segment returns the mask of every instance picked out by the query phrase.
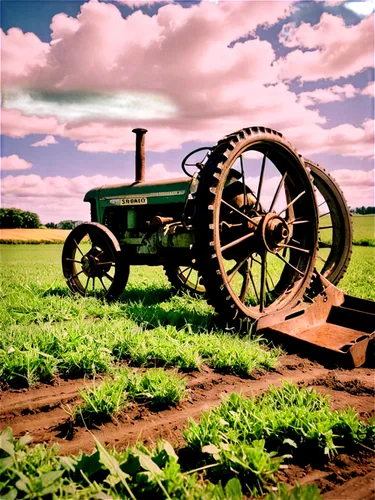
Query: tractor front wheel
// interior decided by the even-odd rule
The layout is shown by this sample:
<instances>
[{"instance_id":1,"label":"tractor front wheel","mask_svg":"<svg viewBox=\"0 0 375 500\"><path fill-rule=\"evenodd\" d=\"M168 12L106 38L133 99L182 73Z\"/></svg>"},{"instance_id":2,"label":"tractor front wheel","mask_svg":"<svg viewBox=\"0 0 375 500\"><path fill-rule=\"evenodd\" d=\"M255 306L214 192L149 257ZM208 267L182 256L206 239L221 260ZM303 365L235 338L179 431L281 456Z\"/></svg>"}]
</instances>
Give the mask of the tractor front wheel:
<instances>
[{"instance_id":1,"label":"tractor front wheel","mask_svg":"<svg viewBox=\"0 0 375 500\"><path fill-rule=\"evenodd\" d=\"M83 296L91 296L108 300L115 300L120 296L126 285L129 274L129 265L124 259L120 246L115 236L104 226L98 223L84 223L72 230L65 242L62 257L62 266L64 275L67 280L67 285L74 294L79 294Z\"/></svg>"}]
</instances>

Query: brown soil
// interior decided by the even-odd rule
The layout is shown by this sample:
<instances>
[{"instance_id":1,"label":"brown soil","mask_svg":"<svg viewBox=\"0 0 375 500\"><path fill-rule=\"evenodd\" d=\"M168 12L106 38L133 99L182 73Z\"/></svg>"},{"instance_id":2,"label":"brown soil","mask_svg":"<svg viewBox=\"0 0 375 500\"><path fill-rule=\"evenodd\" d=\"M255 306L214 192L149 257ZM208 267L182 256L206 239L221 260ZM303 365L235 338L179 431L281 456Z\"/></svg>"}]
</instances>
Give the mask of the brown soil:
<instances>
[{"instance_id":1,"label":"brown soil","mask_svg":"<svg viewBox=\"0 0 375 500\"><path fill-rule=\"evenodd\" d=\"M223 375L207 368L202 371L186 375L189 392L188 399L175 408L155 413L143 405L130 405L118 419L92 426L90 430L71 423L69 414L73 406L79 403L78 389L91 381L79 380L67 381L59 380L53 385L41 385L34 389L10 390L0 392L0 429L10 425L17 437L29 432L33 437L33 442L59 443L62 454L74 454L82 450L88 452L94 448L93 436L108 446L124 447L139 440L149 444L160 438L167 439L178 448L184 445L182 430L189 418L198 419L202 411L219 404L222 397L233 392L240 392L247 396L253 396L266 390L270 384L279 385L284 379L306 386L314 386L316 390L329 395L333 410L353 406L362 419L367 420L375 414L374 397L375 393L374 372L368 368L330 370L319 364L291 355L282 357L277 370L270 372L256 372L252 378L245 379L231 375ZM375 464L371 450L362 448L351 456L339 455L332 461L321 466L291 466L280 473L280 479L290 484L316 482L326 499L374 499Z\"/></svg>"}]
</instances>

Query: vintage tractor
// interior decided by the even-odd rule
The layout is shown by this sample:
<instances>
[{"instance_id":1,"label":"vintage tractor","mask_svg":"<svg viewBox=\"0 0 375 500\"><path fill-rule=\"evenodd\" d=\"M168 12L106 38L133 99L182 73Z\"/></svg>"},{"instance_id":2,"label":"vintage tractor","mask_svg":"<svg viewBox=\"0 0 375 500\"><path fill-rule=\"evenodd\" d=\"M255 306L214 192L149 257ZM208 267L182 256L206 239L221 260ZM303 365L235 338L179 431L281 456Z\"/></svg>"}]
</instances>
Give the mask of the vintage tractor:
<instances>
[{"instance_id":1,"label":"vintage tractor","mask_svg":"<svg viewBox=\"0 0 375 500\"><path fill-rule=\"evenodd\" d=\"M62 258L63 271L71 292L85 296L92 295L114 301L121 295L127 283L130 265L163 265L171 285L195 294L204 294L223 320L237 328L251 324L254 330L276 337L280 334L284 342L289 339L319 350L326 350L341 363L348 361L358 367L364 363L370 341L375 335L375 303L345 295L335 287L345 272L351 256L352 229L349 211L341 190L329 174L312 162L302 158L280 133L265 127L250 127L226 136L213 147L200 148L190 153L182 162L183 178L145 182L145 129L133 129L136 136L136 177L133 183L105 186L90 190L83 199L91 204L91 222L76 227L69 235L64 246Z\"/></svg>"}]
</instances>

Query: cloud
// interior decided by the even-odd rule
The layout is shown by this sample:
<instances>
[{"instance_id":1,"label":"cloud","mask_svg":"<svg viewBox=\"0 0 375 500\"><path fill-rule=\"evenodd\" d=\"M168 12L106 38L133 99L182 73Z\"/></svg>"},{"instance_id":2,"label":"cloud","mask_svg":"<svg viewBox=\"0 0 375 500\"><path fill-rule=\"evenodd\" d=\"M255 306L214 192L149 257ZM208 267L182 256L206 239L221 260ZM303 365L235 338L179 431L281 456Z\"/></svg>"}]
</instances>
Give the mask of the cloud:
<instances>
[{"instance_id":1,"label":"cloud","mask_svg":"<svg viewBox=\"0 0 375 500\"><path fill-rule=\"evenodd\" d=\"M115 2L126 5L133 8L145 6L147 7L150 6L157 4L162 4L173 3L174 0L115 0Z\"/></svg>"},{"instance_id":2,"label":"cloud","mask_svg":"<svg viewBox=\"0 0 375 500\"><path fill-rule=\"evenodd\" d=\"M318 89L308 92L303 92L298 95L299 102L305 106L316 106L314 105L325 103L337 101L342 101L346 99L355 97L359 91L354 86L350 84L345 85L341 86L336 85L325 89Z\"/></svg>"},{"instance_id":3,"label":"cloud","mask_svg":"<svg viewBox=\"0 0 375 500\"><path fill-rule=\"evenodd\" d=\"M77 18L61 13L53 17L51 24L51 44L35 43L35 56L30 57L25 71L19 71L14 62L30 39L18 29L16 44L13 33L3 34L3 44L13 46L13 60L6 59L3 82L4 88L3 133L12 137L23 137L31 133L59 136L74 141L78 150L88 152L122 152L135 150L132 128L140 126L150 129L145 142L148 151L165 151L178 148L189 140L211 145L231 131L250 125L263 125L286 132L290 138L296 137L308 151L314 149L317 137L318 149L324 146L327 131L322 129L327 119L316 109L308 109L306 102L322 102L326 99L340 99L350 94L348 86L333 86L328 97L321 94L297 96L287 84L280 82L279 70L285 71L284 59L279 65L272 44L259 38L256 31L259 26L271 26L292 13L293 5L288 2L219 2L218 6L207 0L184 9L180 4L170 4L160 7L155 15L150 15L138 10L123 18L119 9L111 3L91 1L82 5ZM324 17L313 29L320 34ZM362 31L365 20L350 29ZM300 27L289 30L297 40ZM359 139L356 151L367 151ZM346 145L336 144L335 151L342 149L348 152ZM339 47L334 54L340 60L341 54ZM314 41L311 35L305 42L311 45ZM322 39L328 47L329 36Z\"/></svg>"},{"instance_id":4,"label":"cloud","mask_svg":"<svg viewBox=\"0 0 375 500\"><path fill-rule=\"evenodd\" d=\"M371 82L362 90L361 95L365 95L374 98L375 90L375 82Z\"/></svg>"},{"instance_id":5,"label":"cloud","mask_svg":"<svg viewBox=\"0 0 375 500\"><path fill-rule=\"evenodd\" d=\"M291 141L301 154L307 156L315 153L338 154L345 156L362 157L374 157L374 119L368 119L363 122L362 127L356 127L350 124L345 124L334 127L331 129L323 129L315 125L306 125L298 129L285 130L285 136ZM309 136L314 139L309 140Z\"/></svg>"},{"instance_id":6,"label":"cloud","mask_svg":"<svg viewBox=\"0 0 375 500\"><path fill-rule=\"evenodd\" d=\"M334 79L351 76L367 68L374 67L374 19L373 15L352 26L346 26L344 20L340 17L325 13L321 17L319 23L315 25L304 23L297 27L294 23L285 24L279 36L279 42L288 48L301 47L290 52L277 63L283 79L294 79L298 78L304 81L315 81L321 79Z\"/></svg>"},{"instance_id":7,"label":"cloud","mask_svg":"<svg viewBox=\"0 0 375 500\"><path fill-rule=\"evenodd\" d=\"M45 138L30 145L33 147L45 147L49 145L58 144L58 142L53 135L47 135Z\"/></svg>"},{"instance_id":8,"label":"cloud","mask_svg":"<svg viewBox=\"0 0 375 500\"><path fill-rule=\"evenodd\" d=\"M4 171L22 170L26 170L32 168L32 163L29 162L19 157L19 156L15 154L10 156L1 158L1 169Z\"/></svg>"},{"instance_id":9,"label":"cloud","mask_svg":"<svg viewBox=\"0 0 375 500\"><path fill-rule=\"evenodd\" d=\"M350 207L367 206L374 206L374 171L339 169L330 173L338 183L344 194Z\"/></svg>"},{"instance_id":10,"label":"cloud","mask_svg":"<svg viewBox=\"0 0 375 500\"><path fill-rule=\"evenodd\" d=\"M108 185L124 183L132 183L135 179L101 175L89 176L82 175L72 178L57 176L42 177L34 174L27 175L8 175L3 179L1 187L2 203L4 207L16 206L22 209L26 209L38 213L44 222L53 221L57 222L64 219L86 220L89 218L87 204L82 201L86 192L93 188ZM176 171L168 171L163 164L155 164L146 169L146 180L154 180L181 177L181 173Z\"/></svg>"}]
</instances>

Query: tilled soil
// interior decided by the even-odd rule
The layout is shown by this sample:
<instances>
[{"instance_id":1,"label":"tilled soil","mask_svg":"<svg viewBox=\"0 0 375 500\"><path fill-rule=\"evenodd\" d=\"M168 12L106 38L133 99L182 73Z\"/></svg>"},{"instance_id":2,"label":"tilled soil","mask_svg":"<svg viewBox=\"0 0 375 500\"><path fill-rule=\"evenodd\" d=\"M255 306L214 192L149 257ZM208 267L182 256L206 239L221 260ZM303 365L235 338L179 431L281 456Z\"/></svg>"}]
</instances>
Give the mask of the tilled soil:
<instances>
[{"instance_id":1,"label":"tilled soil","mask_svg":"<svg viewBox=\"0 0 375 500\"><path fill-rule=\"evenodd\" d=\"M169 440L176 448L184 446L182 430L189 418L199 419L201 412L219 404L223 396L235 392L250 396L264 392L270 384L279 385L284 379L300 385L312 387L324 394L329 394L332 408L339 409L349 406L354 407L362 419L366 420L375 415L375 390L374 371L368 368L330 370L317 363L291 355L282 356L277 369L273 372L257 371L250 379L220 374L208 368L186 375L189 394L187 400L172 409L154 413L144 405L129 405L126 410L118 419L92 426L89 431L85 427L72 424L69 414L74 406L80 402L77 389L93 382L82 380L57 380L54 385L40 385L35 389L9 390L0 393L0 430L10 425L17 437L30 432L34 443L59 443L62 454L75 454L82 450L88 452L94 448L93 436L108 446L124 447L139 440L145 443L152 443L161 438ZM370 449L362 448L351 455L338 455L331 463L302 466L292 465L280 472L280 479L290 484L315 482L319 486L324 498L362 500L375 498L375 467L374 456Z\"/></svg>"}]
</instances>

